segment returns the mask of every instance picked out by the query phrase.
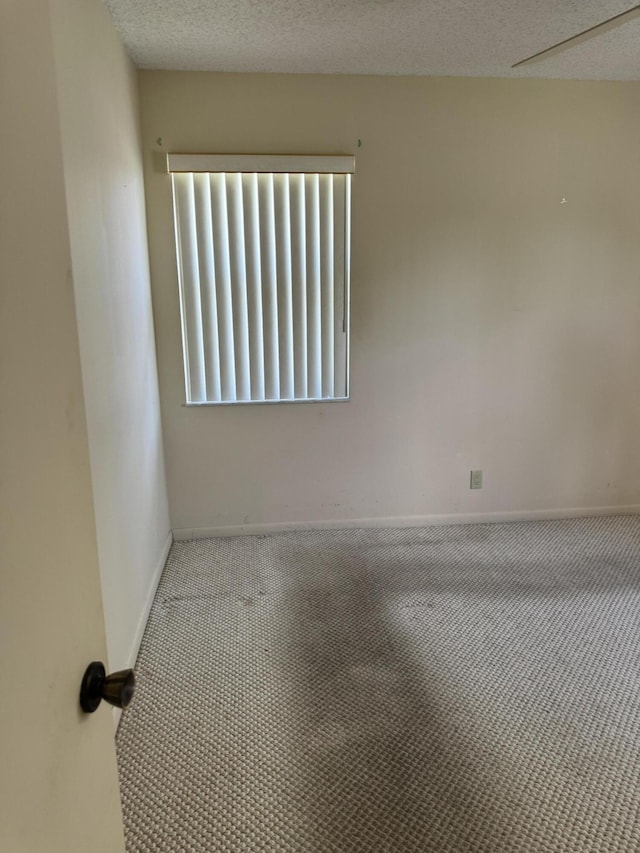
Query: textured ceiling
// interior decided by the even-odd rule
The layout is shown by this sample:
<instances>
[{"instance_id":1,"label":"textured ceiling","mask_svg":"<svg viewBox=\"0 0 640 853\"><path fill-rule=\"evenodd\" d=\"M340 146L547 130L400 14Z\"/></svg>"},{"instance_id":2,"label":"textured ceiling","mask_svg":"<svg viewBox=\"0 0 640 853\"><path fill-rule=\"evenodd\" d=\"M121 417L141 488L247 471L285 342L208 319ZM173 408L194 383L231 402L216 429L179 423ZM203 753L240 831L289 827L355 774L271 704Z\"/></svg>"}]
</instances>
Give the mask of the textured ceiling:
<instances>
[{"instance_id":1,"label":"textured ceiling","mask_svg":"<svg viewBox=\"0 0 640 853\"><path fill-rule=\"evenodd\" d=\"M104 0L134 62L141 68L256 72L533 77L640 80L640 17L542 60L518 69L510 68L514 63L633 7L635 3L623 0Z\"/></svg>"}]
</instances>

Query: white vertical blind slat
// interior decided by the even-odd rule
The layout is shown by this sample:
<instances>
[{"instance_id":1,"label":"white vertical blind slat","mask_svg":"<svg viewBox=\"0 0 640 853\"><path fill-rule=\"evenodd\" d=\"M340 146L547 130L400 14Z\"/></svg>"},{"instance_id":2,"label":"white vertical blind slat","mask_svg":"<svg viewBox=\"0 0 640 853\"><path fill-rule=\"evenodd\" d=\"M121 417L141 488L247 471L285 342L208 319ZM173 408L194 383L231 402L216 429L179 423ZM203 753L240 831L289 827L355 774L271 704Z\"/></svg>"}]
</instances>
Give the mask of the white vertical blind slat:
<instances>
[{"instance_id":1,"label":"white vertical blind slat","mask_svg":"<svg viewBox=\"0 0 640 853\"><path fill-rule=\"evenodd\" d=\"M221 394L223 402L235 402L237 398L236 393L235 349L232 298L231 273L229 251L229 233L225 174L219 173L210 176L213 227L212 232L214 248L214 262L218 300L218 332L220 344L221 368Z\"/></svg>"},{"instance_id":2,"label":"white vertical blind slat","mask_svg":"<svg viewBox=\"0 0 640 853\"><path fill-rule=\"evenodd\" d=\"M260 174L258 179L260 241L260 260L262 276L263 328L265 360L265 395L267 400L280 400L280 375L278 307L276 247L275 198L273 174Z\"/></svg>"},{"instance_id":3,"label":"white vertical blind slat","mask_svg":"<svg viewBox=\"0 0 640 853\"><path fill-rule=\"evenodd\" d=\"M205 174L196 174L194 178L194 192L197 252L200 287L204 363L206 383L206 400L219 402L221 398L219 349L218 344L218 326L214 263L214 251L212 233L213 228L212 221L209 176Z\"/></svg>"},{"instance_id":4,"label":"white vertical blind slat","mask_svg":"<svg viewBox=\"0 0 640 853\"><path fill-rule=\"evenodd\" d=\"M320 211L319 174L310 174L305 176L306 225L307 275L307 346L308 392L311 398L322 398L322 339L321 316L322 312L321 299L320 246Z\"/></svg>"},{"instance_id":5,"label":"white vertical blind slat","mask_svg":"<svg viewBox=\"0 0 640 853\"><path fill-rule=\"evenodd\" d=\"M303 174L290 175L291 252L294 355L294 380L295 398L305 400L308 396L307 355L307 262L306 239L305 179Z\"/></svg>"},{"instance_id":6,"label":"white vertical blind slat","mask_svg":"<svg viewBox=\"0 0 640 853\"><path fill-rule=\"evenodd\" d=\"M193 403L206 400L206 381L204 369L204 352L196 230L193 174L173 175L176 231L178 235L178 258L182 324L187 333L183 335L183 342L187 391L187 400Z\"/></svg>"},{"instance_id":7,"label":"white vertical blind slat","mask_svg":"<svg viewBox=\"0 0 640 853\"><path fill-rule=\"evenodd\" d=\"M236 400L246 401L251 400L249 338L246 261L242 188L242 177L240 173L225 174L228 212L232 299L236 368Z\"/></svg>"},{"instance_id":8,"label":"white vertical blind slat","mask_svg":"<svg viewBox=\"0 0 640 853\"><path fill-rule=\"evenodd\" d=\"M263 312L262 293L258 177L256 173L242 175L242 182L246 256L247 297L249 328L249 343L251 382L251 399L261 401L265 399L264 343L263 326Z\"/></svg>"},{"instance_id":9,"label":"white vertical blind slat","mask_svg":"<svg viewBox=\"0 0 640 853\"><path fill-rule=\"evenodd\" d=\"M322 355L322 396L328 398L334 397L334 227L333 218L334 210L333 191L334 175L321 175L319 179L320 187L320 249L321 271L321 321L323 338Z\"/></svg>"},{"instance_id":10,"label":"white vertical blind slat","mask_svg":"<svg viewBox=\"0 0 640 853\"><path fill-rule=\"evenodd\" d=\"M334 208L333 212L334 234L334 387L334 396L338 398L346 397L346 342L347 338L346 329L346 312L347 308L346 291L347 284L345 259L346 239L346 197L347 189L346 185L348 176L338 174L334 179Z\"/></svg>"},{"instance_id":11,"label":"white vertical blind slat","mask_svg":"<svg viewBox=\"0 0 640 853\"><path fill-rule=\"evenodd\" d=\"M344 254L345 286L344 290L346 302L345 309L345 327L344 348L345 352L344 387L344 396L348 398L350 394L349 380L350 374L350 321L351 299L351 201L352 175L348 173L345 177L345 243Z\"/></svg>"},{"instance_id":12,"label":"white vertical blind slat","mask_svg":"<svg viewBox=\"0 0 640 853\"><path fill-rule=\"evenodd\" d=\"M291 253L291 224L289 178L289 174L276 174L274 178L277 277L278 303L279 350L280 360L280 399L294 399L294 354Z\"/></svg>"}]
</instances>

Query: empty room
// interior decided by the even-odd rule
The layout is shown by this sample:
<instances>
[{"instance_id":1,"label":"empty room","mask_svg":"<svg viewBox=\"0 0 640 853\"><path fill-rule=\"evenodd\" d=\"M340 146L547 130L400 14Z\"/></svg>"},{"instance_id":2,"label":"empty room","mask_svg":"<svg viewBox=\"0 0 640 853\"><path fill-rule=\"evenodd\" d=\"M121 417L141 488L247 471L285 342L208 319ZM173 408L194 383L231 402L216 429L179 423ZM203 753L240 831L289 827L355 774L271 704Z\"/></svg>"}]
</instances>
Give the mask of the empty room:
<instances>
[{"instance_id":1,"label":"empty room","mask_svg":"<svg viewBox=\"0 0 640 853\"><path fill-rule=\"evenodd\" d=\"M0 847L12 853L207 853L211 851L483 853L623 853L640 850L640 381L640 7L625 2L509 2L213 0L8 0L0 10L2 197L2 436L0 605L3 769L0 774Z\"/></svg>"}]
</instances>

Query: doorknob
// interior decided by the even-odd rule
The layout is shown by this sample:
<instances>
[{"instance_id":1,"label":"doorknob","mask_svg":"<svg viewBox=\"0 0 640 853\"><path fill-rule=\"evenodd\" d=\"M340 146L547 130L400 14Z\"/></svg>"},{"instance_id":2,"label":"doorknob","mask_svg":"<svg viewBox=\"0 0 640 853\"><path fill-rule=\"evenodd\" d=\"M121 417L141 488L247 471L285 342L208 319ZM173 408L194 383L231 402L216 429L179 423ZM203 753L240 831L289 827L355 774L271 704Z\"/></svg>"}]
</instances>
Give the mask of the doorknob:
<instances>
[{"instance_id":1,"label":"doorknob","mask_svg":"<svg viewBox=\"0 0 640 853\"><path fill-rule=\"evenodd\" d=\"M104 665L100 662L93 661L88 667L83 678L80 693L80 703L82 710L86 713L93 713L103 699L117 708L126 708L132 699L135 687L134 673L132 669L119 671L107 676Z\"/></svg>"}]
</instances>

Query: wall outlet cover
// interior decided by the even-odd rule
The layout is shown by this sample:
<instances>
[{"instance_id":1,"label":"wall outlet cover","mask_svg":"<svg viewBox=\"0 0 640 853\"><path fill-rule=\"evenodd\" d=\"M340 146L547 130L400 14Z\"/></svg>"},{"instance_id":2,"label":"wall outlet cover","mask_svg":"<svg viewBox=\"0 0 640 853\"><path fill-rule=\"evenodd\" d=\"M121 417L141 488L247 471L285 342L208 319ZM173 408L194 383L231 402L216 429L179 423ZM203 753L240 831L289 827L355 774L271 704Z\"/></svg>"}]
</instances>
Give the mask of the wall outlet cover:
<instances>
[{"instance_id":1,"label":"wall outlet cover","mask_svg":"<svg viewBox=\"0 0 640 853\"><path fill-rule=\"evenodd\" d=\"M483 485L483 473L481 469L470 470L470 489L482 489Z\"/></svg>"}]
</instances>

